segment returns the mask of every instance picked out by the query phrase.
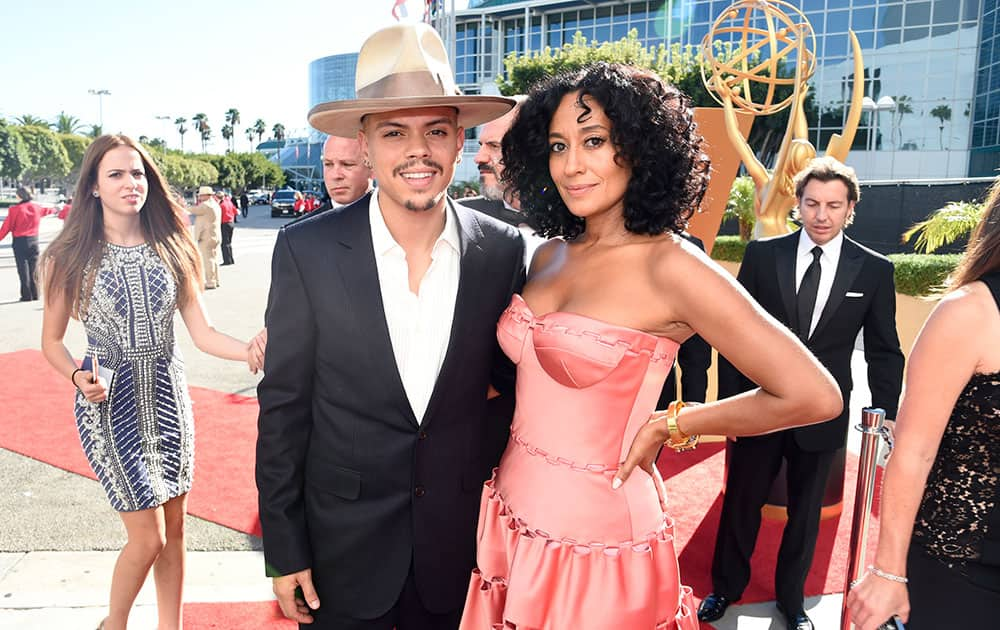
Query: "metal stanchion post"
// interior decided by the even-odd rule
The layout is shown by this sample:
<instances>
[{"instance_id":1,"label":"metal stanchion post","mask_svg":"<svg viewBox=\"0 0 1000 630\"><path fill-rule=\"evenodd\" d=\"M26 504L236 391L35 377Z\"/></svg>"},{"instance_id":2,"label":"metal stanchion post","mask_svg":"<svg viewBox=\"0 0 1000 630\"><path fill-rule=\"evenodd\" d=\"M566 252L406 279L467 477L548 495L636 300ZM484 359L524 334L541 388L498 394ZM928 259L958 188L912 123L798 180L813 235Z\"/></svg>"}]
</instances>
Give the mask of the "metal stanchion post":
<instances>
[{"instance_id":1,"label":"metal stanchion post","mask_svg":"<svg viewBox=\"0 0 1000 630\"><path fill-rule=\"evenodd\" d=\"M869 523L874 493L874 486L879 437L886 435L884 430L885 410L878 408L863 408L862 413L862 421L855 428L863 433L858 466L858 473L849 550L849 563L843 594L841 623L840 630L850 630L851 626L850 615L847 606L847 597L852 583L859 579L864 571L864 560L867 544ZM892 629L898 626L891 620L879 628Z\"/></svg>"}]
</instances>

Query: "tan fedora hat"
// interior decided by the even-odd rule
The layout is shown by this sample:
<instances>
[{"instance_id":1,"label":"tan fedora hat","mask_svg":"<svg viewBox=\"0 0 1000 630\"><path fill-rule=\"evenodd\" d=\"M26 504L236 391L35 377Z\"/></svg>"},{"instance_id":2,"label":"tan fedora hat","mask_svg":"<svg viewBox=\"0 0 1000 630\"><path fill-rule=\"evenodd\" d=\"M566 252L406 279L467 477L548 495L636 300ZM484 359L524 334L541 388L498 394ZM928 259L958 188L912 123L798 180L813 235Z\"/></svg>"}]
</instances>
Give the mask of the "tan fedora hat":
<instances>
[{"instance_id":1,"label":"tan fedora hat","mask_svg":"<svg viewBox=\"0 0 1000 630\"><path fill-rule=\"evenodd\" d=\"M455 82L442 40L432 27L423 23L407 23L395 25L379 30L365 41L359 53L356 74L356 99L333 101L317 105L309 111L308 120L315 129L334 136L354 138L362 127L361 118L369 114L415 108L454 106L458 111L458 126L470 128L500 117L512 108L516 101L502 97L462 95Z\"/></svg>"}]
</instances>

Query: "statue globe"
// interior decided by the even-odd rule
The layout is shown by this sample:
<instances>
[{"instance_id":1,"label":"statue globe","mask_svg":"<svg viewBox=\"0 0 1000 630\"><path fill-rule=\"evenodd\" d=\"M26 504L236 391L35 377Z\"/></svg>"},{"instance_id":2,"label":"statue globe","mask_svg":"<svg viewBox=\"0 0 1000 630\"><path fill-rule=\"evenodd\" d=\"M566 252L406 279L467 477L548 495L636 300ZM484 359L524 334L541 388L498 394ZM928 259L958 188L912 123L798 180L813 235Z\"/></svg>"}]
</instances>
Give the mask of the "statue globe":
<instances>
[{"instance_id":1,"label":"statue globe","mask_svg":"<svg viewBox=\"0 0 1000 630\"><path fill-rule=\"evenodd\" d=\"M703 82L712 96L721 106L727 100L738 110L757 115L770 115L789 107L815 71L815 35L812 27L802 12L784 0L738 0L720 13L701 43L702 54L705 61L701 69ZM786 58L796 70L795 76L778 77L778 63ZM757 103L751 88L752 84L763 84L767 88L763 98ZM786 97L776 101L779 86L793 86ZM733 45L728 51L717 42L729 42Z\"/></svg>"}]
</instances>

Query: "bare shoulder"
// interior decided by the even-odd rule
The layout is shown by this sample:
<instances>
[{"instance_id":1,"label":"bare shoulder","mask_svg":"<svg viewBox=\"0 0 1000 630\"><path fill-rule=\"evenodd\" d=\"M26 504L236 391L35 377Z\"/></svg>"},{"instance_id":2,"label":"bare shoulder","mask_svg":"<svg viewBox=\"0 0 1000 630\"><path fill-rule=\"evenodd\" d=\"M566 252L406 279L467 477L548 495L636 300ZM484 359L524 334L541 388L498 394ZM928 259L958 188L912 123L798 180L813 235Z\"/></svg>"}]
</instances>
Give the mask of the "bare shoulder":
<instances>
[{"instance_id":1,"label":"bare shoulder","mask_svg":"<svg viewBox=\"0 0 1000 630\"><path fill-rule=\"evenodd\" d=\"M529 279L533 276L543 272L556 262L559 257L562 256L568 244L562 238L554 238L544 242L535 249L530 264L528 275Z\"/></svg>"},{"instance_id":2,"label":"bare shoulder","mask_svg":"<svg viewBox=\"0 0 1000 630\"><path fill-rule=\"evenodd\" d=\"M649 259L653 281L659 288L676 290L688 286L694 287L710 279L728 280L731 276L718 265L698 246L677 235L670 235L672 237L656 241L652 249Z\"/></svg>"},{"instance_id":3,"label":"bare shoulder","mask_svg":"<svg viewBox=\"0 0 1000 630\"><path fill-rule=\"evenodd\" d=\"M960 326L973 326L980 328L998 323L998 312L996 303L988 287L982 281L976 281L958 288L945 295L933 311L934 316L951 325Z\"/></svg>"}]
</instances>

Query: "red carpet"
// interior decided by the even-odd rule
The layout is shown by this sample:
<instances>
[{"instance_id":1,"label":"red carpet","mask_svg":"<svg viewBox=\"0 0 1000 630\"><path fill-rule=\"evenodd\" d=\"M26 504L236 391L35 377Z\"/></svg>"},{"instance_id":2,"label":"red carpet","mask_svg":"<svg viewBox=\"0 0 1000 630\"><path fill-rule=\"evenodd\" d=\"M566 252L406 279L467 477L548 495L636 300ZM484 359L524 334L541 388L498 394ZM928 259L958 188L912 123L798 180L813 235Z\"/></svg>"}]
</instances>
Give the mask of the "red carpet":
<instances>
[{"instance_id":1,"label":"red carpet","mask_svg":"<svg viewBox=\"0 0 1000 630\"><path fill-rule=\"evenodd\" d=\"M724 472L725 442L703 444L694 452L676 454L665 449L658 463L668 491L668 510L674 519L682 581L692 587L699 600L711 591L711 563L722 504L721 488ZM851 521L857 474L857 457L848 453L846 471L844 509L839 517L822 520L811 571L805 584L805 595L809 596L842 592L847 571ZM751 580L739 603L744 604L775 600L773 579L783 523L764 518L751 564ZM873 557L878 531L877 496L869 533L869 558Z\"/></svg>"},{"instance_id":2,"label":"red carpet","mask_svg":"<svg viewBox=\"0 0 1000 630\"><path fill-rule=\"evenodd\" d=\"M185 603L183 616L184 627L188 630L235 630L297 630L298 625L284 618L276 602L253 602L249 603L214 604L200 603Z\"/></svg>"},{"instance_id":3,"label":"red carpet","mask_svg":"<svg viewBox=\"0 0 1000 630\"><path fill-rule=\"evenodd\" d=\"M257 399L192 387L196 428L196 474L188 511L197 516L253 535L260 535L254 474ZM0 355L0 400L3 404L0 420L0 446L86 477L94 477L82 451L72 412L72 384L56 375L38 351L28 350ZM711 590L710 565L722 499L721 493L724 463L724 443L710 443L682 455L665 451L660 461L670 498L669 510L674 518L683 581L701 598ZM851 510L846 507L840 518L823 521L812 569L806 584L806 596L841 592L846 574ZM741 603L774 600L773 571L783 523L764 520L752 564L752 579ZM270 602L263 608L241 604L218 605L218 615L265 615L273 613ZM845 505L852 506L857 470L856 457L848 455ZM218 625L197 625L199 615L191 611L193 628L226 627L215 612L203 617ZM870 546L877 540L877 520L873 519Z\"/></svg>"},{"instance_id":4,"label":"red carpet","mask_svg":"<svg viewBox=\"0 0 1000 630\"><path fill-rule=\"evenodd\" d=\"M196 451L195 478L188 505L190 514L254 535L260 535L254 474L257 404L256 398L228 394L192 386L191 395L194 403ZM57 375L39 351L27 350L0 355L0 400L4 406L0 420L0 447L13 451L90 478L95 477L82 451L73 413L73 386L68 380Z\"/></svg>"}]
</instances>

